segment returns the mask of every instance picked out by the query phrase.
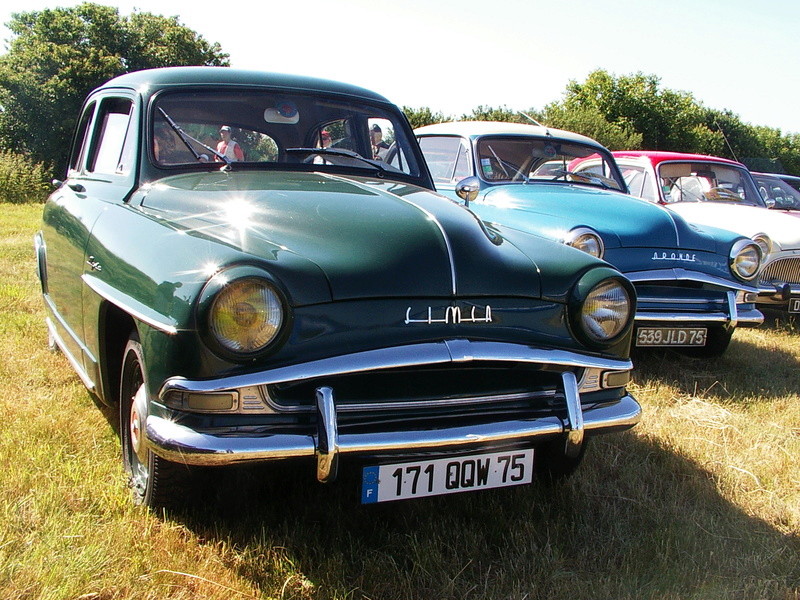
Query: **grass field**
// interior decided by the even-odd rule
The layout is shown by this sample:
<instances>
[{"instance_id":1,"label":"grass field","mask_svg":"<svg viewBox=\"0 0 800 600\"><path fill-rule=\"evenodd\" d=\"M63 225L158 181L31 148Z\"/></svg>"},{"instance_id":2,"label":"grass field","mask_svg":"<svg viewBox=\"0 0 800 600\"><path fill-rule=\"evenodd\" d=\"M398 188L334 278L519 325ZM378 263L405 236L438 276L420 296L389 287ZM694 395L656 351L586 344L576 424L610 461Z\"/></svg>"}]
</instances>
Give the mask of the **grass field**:
<instances>
[{"instance_id":1,"label":"grass field","mask_svg":"<svg viewBox=\"0 0 800 600\"><path fill-rule=\"evenodd\" d=\"M595 439L583 465L567 484L552 489L537 485L364 508L357 504L357 478L349 474L330 487L315 483L312 469L298 473L284 466L223 471L194 510L157 516L130 504L121 467L113 417L97 408L61 354L49 353L33 262L32 241L42 206L0 205L0 514L0 599L164 599L168 598L459 599L800 599L800 332L792 324L774 320L761 329L737 331L727 355L715 361L695 361L672 354L637 355L633 391L644 407L644 419L633 431Z\"/></svg>"}]
</instances>

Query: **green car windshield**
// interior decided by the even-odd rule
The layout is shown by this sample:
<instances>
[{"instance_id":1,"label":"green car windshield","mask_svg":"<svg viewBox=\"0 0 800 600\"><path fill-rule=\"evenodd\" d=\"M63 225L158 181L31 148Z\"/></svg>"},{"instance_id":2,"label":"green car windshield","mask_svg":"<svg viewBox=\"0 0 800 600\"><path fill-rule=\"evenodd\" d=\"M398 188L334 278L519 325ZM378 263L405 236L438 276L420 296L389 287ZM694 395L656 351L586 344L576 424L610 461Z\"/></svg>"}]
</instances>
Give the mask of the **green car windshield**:
<instances>
[{"instance_id":1,"label":"green car windshield","mask_svg":"<svg viewBox=\"0 0 800 600\"><path fill-rule=\"evenodd\" d=\"M417 177L421 171L400 114L365 102L317 93L297 93L289 91L247 90L238 89L234 91L200 91L164 93L158 96L153 106L150 136L151 159L160 168L177 168L206 163L249 166L257 165L283 168L323 170L347 169Z\"/></svg>"},{"instance_id":2,"label":"green car windshield","mask_svg":"<svg viewBox=\"0 0 800 600\"><path fill-rule=\"evenodd\" d=\"M597 186L607 189L622 191L626 189L611 156L595 147L575 142L551 138L519 137L487 137L480 138L476 145L479 173L482 178L492 183L522 182L521 183L557 181Z\"/></svg>"}]
</instances>

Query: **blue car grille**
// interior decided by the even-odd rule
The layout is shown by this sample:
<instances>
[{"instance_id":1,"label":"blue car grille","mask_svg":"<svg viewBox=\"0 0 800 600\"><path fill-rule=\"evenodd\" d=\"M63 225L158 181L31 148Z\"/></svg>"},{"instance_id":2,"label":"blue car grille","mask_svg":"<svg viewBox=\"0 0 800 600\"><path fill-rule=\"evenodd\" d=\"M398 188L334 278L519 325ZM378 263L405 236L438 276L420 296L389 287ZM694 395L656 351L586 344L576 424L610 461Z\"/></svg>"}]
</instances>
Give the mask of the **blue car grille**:
<instances>
[{"instance_id":1,"label":"blue car grille","mask_svg":"<svg viewBox=\"0 0 800 600\"><path fill-rule=\"evenodd\" d=\"M707 289L697 282L686 281L681 283L671 282L666 283L655 282L639 283L635 284L637 295L637 306L639 311L645 310L651 312L659 311L664 312L696 313L723 312L728 312L728 301L726 291Z\"/></svg>"},{"instance_id":2,"label":"blue car grille","mask_svg":"<svg viewBox=\"0 0 800 600\"><path fill-rule=\"evenodd\" d=\"M789 283L794 284L800 283L800 257L789 257L776 260L765 266L759 278L759 284Z\"/></svg>"}]
</instances>

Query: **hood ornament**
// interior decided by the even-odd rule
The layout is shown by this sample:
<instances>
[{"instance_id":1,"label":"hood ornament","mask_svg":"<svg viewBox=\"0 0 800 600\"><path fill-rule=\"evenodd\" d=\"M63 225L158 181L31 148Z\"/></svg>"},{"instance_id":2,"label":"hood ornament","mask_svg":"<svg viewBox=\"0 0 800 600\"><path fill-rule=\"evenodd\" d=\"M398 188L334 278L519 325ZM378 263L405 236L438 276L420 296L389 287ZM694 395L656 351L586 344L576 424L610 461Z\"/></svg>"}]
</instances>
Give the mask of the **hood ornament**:
<instances>
[{"instance_id":1,"label":"hood ornament","mask_svg":"<svg viewBox=\"0 0 800 600\"><path fill-rule=\"evenodd\" d=\"M491 306L486 305L481 314L477 311L479 307L473 306L467 314L463 313L460 307L454 306L449 306L444 309L441 317L435 318L433 308L429 306L427 309L427 318L417 319L412 319L410 315L412 308L408 307L406 313L404 324L451 324L474 323L489 323L493 322Z\"/></svg>"}]
</instances>

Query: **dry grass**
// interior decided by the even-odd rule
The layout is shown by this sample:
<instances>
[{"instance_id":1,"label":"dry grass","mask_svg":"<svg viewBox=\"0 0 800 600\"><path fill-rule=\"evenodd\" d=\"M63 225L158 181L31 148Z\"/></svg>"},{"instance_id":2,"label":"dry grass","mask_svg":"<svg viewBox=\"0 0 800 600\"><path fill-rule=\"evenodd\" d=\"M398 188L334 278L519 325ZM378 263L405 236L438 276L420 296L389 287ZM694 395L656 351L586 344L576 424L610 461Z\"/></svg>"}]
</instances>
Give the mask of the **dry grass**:
<instances>
[{"instance_id":1,"label":"dry grass","mask_svg":"<svg viewBox=\"0 0 800 600\"><path fill-rule=\"evenodd\" d=\"M638 355L634 391L646 410L643 422L630 433L597 438L579 472L567 485L550 489L538 485L367 508L357 505L356 477L350 473L331 487L314 484L311 468L299 471L285 466L220 472L194 510L156 516L130 505L119 461L119 446L108 416L96 407L62 356L48 352L32 258L32 239L42 207L4 205L0 239L0 566L0 597L7 599L245 598L430 599L435 598L558 599L800 599L800 369L800 336L791 324L773 323L763 329L737 332L729 352L721 360L704 362L658 353Z\"/></svg>"}]
</instances>

